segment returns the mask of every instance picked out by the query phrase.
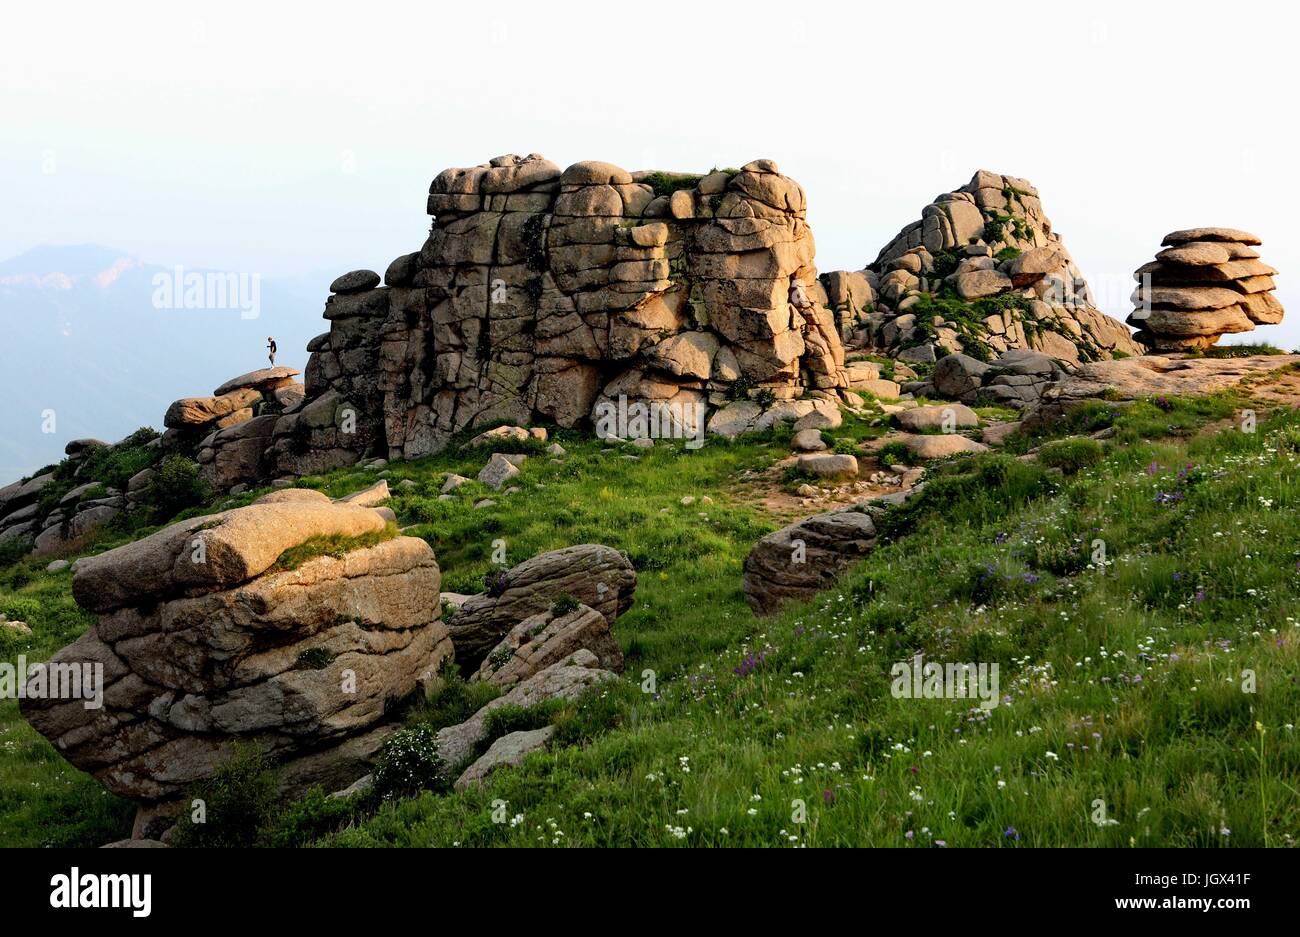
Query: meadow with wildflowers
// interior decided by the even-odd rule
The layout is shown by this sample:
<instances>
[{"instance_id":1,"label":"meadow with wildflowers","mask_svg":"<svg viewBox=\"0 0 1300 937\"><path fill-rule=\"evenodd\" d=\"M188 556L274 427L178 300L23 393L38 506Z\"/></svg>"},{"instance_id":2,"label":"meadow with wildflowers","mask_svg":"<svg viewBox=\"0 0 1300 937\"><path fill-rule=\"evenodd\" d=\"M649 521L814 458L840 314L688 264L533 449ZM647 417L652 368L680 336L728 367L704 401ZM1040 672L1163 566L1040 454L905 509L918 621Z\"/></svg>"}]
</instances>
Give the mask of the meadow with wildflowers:
<instances>
[{"instance_id":1,"label":"meadow with wildflowers","mask_svg":"<svg viewBox=\"0 0 1300 937\"><path fill-rule=\"evenodd\" d=\"M485 510L467 509L479 493L472 482L451 502L436 499L445 472L472 473L476 457L456 452L387 468L399 522L434 545L449 591L477 591L491 566L492 540L505 539L511 562L572 543L601 542L627 551L639 573L636 603L614 627L628 663L624 679L545 712L558 729L551 748L461 794L437 783L385 797L327 798L322 791L260 817L248 841L271 845L400 846L879 846L902 847L1155 846L1292 846L1300 835L1300 742L1293 725L1299 708L1300 604L1300 415L1278 408L1246 433L1234 421L1244 395L1082 407L1053 436L1100 437L1094 446L1015 438L1005 451L955 459L931 468L924 493L880 519L880 546L832 589L771 619L754 618L741 592L741 562L755 540L786 521L764 512L748 481L787 453L780 432L689 450L664 444L628 460L596 441L560 433L564 460L528 459L518 480L524 491ZM13 701L0 701L0 824L17 842L95 845L127 834L132 809L65 764L17 715ZM23 560L0 570L0 609L31 623L34 635L3 650L38 659L65 643L89 622L68 596L68 576ZM919 653L932 660L996 662L1002 679L996 707L958 699L899 699L890 693L890 667ZM435 728L464 718L492 693L449 674L440 693L405 714L409 726ZM353 468L302 482L337 496L374 480L375 473ZM531 725L527 710L494 719L493 736ZM839 432L863 440L882 431L858 420ZM1051 459L1016 458L1054 447Z\"/></svg>"}]
</instances>

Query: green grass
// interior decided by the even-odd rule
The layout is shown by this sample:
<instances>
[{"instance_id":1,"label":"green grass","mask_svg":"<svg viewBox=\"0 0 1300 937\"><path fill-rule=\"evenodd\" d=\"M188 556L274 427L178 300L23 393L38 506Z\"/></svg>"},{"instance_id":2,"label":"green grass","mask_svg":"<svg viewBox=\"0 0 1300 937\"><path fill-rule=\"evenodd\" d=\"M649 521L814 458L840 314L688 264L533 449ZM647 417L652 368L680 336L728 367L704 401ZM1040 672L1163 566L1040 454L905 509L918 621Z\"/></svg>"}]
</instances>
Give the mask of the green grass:
<instances>
[{"instance_id":1,"label":"green grass","mask_svg":"<svg viewBox=\"0 0 1300 937\"><path fill-rule=\"evenodd\" d=\"M512 564L549 548L596 541L628 551L638 571L637 601L614 627L628 662L625 678L545 713L560 726L551 749L463 794L430 791L392 800L329 801L318 792L281 811L255 837L263 844L362 846L494 845L997 846L1284 846L1300 835L1300 742L1291 726L1298 708L1300 561L1300 416L1287 413L1261 421L1256 433L1203 429L1230 414L1237 397L1088 406L1060 431L1113 430L1069 476L998 453L936 466L923 494L881 521L881 546L833 589L770 620L755 619L742 600L741 563L752 542L779 523L744 500L742 474L787 455L782 444L758 436L690 452L664 444L643 453L563 434L564 460L531 455L515 483L525 489L484 510L470 505L490 492L471 481L450 502L436 499L445 472L474 476L487 454L456 451L387 469L400 523L435 546L447 591L477 591L500 539ZM0 701L0 736L22 754L0 765L0 827L15 841L94 844L125 835L130 808L60 762L60 758ZM30 656L37 659L67 642L89 622L67 596L68 577L21 564L0 573L0 610L33 624ZM890 667L922 650L934 661L998 663L1002 704L988 712L967 700L901 700L890 694ZM435 728L459 721L497 693L447 674L438 695L408 712L407 723ZM376 480L373 472L346 469L305 483L339 496ZM494 734L537 724L539 713L510 710L493 719ZM861 421L833 432L866 437L875 430ZM713 496L714 504L679 504L686 494ZM1252 671L1256 692L1242 692L1243 671ZM1094 823L1098 800L1113 823Z\"/></svg>"},{"instance_id":2,"label":"green grass","mask_svg":"<svg viewBox=\"0 0 1300 937\"><path fill-rule=\"evenodd\" d=\"M1202 356L1210 358L1234 358L1258 355L1278 355L1287 354L1283 349L1262 341L1261 343L1248 343L1214 346L1204 351Z\"/></svg>"}]
</instances>

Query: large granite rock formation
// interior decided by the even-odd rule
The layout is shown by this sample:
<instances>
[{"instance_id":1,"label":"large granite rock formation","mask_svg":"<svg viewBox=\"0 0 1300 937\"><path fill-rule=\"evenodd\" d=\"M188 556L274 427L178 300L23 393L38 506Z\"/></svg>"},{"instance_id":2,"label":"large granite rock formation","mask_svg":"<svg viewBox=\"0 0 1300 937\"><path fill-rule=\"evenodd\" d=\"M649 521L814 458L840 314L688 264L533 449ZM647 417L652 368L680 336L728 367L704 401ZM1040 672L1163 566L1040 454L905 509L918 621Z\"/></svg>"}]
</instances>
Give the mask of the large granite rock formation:
<instances>
[{"instance_id":1,"label":"large granite rock formation","mask_svg":"<svg viewBox=\"0 0 1300 937\"><path fill-rule=\"evenodd\" d=\"M1141 354L1125 326L1094 308L1089 287L1044 213L1037 190L1026 180L979 170L967 185L939 196L922 211L921 219L905 227L864 271L828 273L821 279L840 332L851 344L871 347L908 361L932 362L947 354L961 352L986 359L1010 349L1038 350L1069 363L1108 358L1115 352ZM932 299L953 300L944 307Z\"/></svg>"},{"instance_id":2,"label":"large granite rock formation","mask_svg":"<svg viewBox=\"0 0 1300 937\"><path fill-rule=\"evenodd\" d=\"M1138 268L1133 277L1140 283L1132 298L1137 307L1127 321L1140 330L1134 338L1153 350L1162 352L1200 350L1213 346L1223 334L1253 331L1256 325L1280 323L1284 310L1272 294L1276 270L1261 261L1256 248L1262 240L1242 230L1209 227L1175 231L1165 237L1155 260Z\"/></svg>"},{"instance_id":3,"label":"large granite rock formation","mask_svg":"<svg viewBox=\"0 0 1300 937\"><path fill-rule=\"evenodd\" d=\"M841 345L829 312L815 300L814 238L806 220L804 191L767 159L701 176L655 172L631 173L607 163L582 162L565 169L535 154L499 157L482 166L442 171L432 182L427 208L436 220L423 249L393 261L380 287L364 270L338 279L324 312L331 329L309 343L305 406L279 420L273 429L275 470L290 474L319 471L355 461L362 453L411 458L436 452L459 430L493 421L550 420L567 427L586 423L601 400L672 404L693 430L710 405L765 390L789 400L812 388L830 396L846 384Z\"/></svg>"},{"instance_id":4,"label":"large granite rock formation","mask_svg":"<svg viewBox=\"0 0 1300 937\"><path fill-rule=\"evenodd\" d=\"M86 634L51 658L54 664L99 664L103 675L102 707L88 709L82 699L25 698L23 716L74 765L92 774L115 793L158 807L182 797L190 783L208 776L242 743L254 746L283 764L286 789L299 790L312 783L341 786L364 774L366 762L392 728L384 717L452 652L448 631L440 619L439 570L430 547L422 540L399 536L341 554L319 555L283 569L275 565L284 551L317 537L350 537L383 532L386 521L377 511L305 492L178 523L137 542L79 561L72 582L77 603L100 616Z\"/></svg>"}]
</instances>

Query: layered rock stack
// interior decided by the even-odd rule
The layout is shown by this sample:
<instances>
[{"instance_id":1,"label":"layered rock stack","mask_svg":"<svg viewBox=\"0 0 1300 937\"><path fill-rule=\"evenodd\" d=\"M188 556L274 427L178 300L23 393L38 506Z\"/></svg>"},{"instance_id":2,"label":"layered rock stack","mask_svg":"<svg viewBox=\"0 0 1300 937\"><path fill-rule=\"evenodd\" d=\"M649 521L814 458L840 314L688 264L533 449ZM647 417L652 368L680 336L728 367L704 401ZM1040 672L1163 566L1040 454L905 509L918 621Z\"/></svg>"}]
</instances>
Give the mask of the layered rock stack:
<instances>
[{"instance_id":1,"label":"layered rock stack","mask_svg":"<svg viewBox=\"0 0 1300 937\"><path fill-rule=\"evenodd\" d=\"M421 539L386 535L386 519L375 510L352 503L334 503L315 491L274 492L254 505L178 523L137 542L77 562L72 585L75 600L99 619L80 639L55 654L50 664L102 667L102 706L88 709L83 699L50 699L31 693L21 704L23 715L64 757L114 791L164 813L197 780L207 777L241 744L254 746L283 764L285 788L296 791L316 782L335 790L365 773L367 760L393 727L384 720L422 677L451 655L452 646L437 599L441 576L430 547ZM374 545L306 558L298 565L277 563L283 553L319 537L350 538L371 535Z\"/></svg>"},{"instance_id":2,"label":"layered rock stack","mask_svg":"<svg viewBox=\"0 0 1300 937\"><path fill-rule=\"evenodd\" d=\"M325 311L331 330L313 340L305 380L309 402L275 426L275 463L283 474L316 471L355 461L361 453L411 458L439 451L453 433L494 420L524 424L541 418L568 427L587 423L601 401L671 405L689 433L708 410L732 397L769 392L777 399L794 399L811 390L830 397L849 383L832 314L817 301L813 242L802 188L767 159L702 175L628 171L604 162L580 162L565 169L535 154L499 157L479 167L445 170L434 179L427 204L436 222L422 250L395 259L383 277L360 270L336 280Z\"/></svg>"},{"instance_id":3,"label":"layered rock stack","mask_svg":"<svg viewBox=\"0 0 1300 937\"><path fill-rule=\"evenodd\" d=\"M1024 179L979 170L965 186L939 196L922 211L921 219L905 227L864 271L828 273L822 279L830 307L835 311L838 328L848 344L872 349L906 361L927 363L960 351L986 360L1010 349L1038 350L1069 363L1108 358L1115 352L1142 353L1122 324L1094 308L1090 289L1045 214L1037 190ZM926 297L952 299L965 306L966 314L960 317L930 312Z\"/></svg>"},{"instance_id":4,"label":"layered rock stack","mask_svg":"<svg viewBox=\"0 0 1300 937\"><path fill-rule=\"evenodd\" d=\"M209 396L183 398L175 401L168 407L163 419L164 428L163 446L170 449L194 449L213 434L248 421L261 414L276 413L301 402L305 390L294 378L299 372L289 367L273 367L250 372L225 382Z\"/></svg>"},{"instance_id":5,"label":"layered rock stack","mask_svg":"<svg viewBox=\"0 0 1300 937\"><path fill-rule=\"evenodd\" d=\"M1222 335L1250 331L1258 325L1280 323L1285 310L1272 294L1276 270L1259 260L1260 239L1246 232L1228 228L1204 227L1173 232L1165 237L1155 260L1139 268L1133 276L1140 283L1132 298L1137 307L1127 321L1140 330L1134 338L1152 350L1162 352L1202 350L1214 345Z\"/></svg>"}]
</instances>

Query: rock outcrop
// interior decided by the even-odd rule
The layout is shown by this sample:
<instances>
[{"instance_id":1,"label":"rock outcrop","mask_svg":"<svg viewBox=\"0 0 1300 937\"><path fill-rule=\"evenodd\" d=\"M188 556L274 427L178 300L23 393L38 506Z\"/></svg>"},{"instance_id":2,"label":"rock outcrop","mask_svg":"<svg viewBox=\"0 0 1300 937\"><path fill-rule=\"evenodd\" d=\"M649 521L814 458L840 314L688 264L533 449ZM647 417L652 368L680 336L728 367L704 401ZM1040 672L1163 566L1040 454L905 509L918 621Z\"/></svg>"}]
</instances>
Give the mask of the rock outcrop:
<instances>
[{"instance_id":1,"label":"rock outcrop","mask_svg":"<svg viewBox=\"0 0 1300 937\"><path fill-rule=\"evenodd\" d=\"M611 626L617 617L632 606L636 585L636 574L626 554L605 545L582 544L540 554L509 569L495 572L486 592L472 596L462 604L450 621L457 662L466 674L476 671L489 653L519 624L536 616L550 614L553 604L568 599L595 611Z\"/></svg>"},{"instance_id":2,"label":"rock outcrop","mask_svg":"<svg viewBox=\"0 0 1300 937\"><path fill-rule=\"evenodd\" d=\"M711 406L766 391L780 399L794 399L813 389L831 397L846 384L842 348L830 314L815 298L814 238L807 222L804 190L767 159L703 175L627 171L607 163L582 162L565 169L536 155L500 157L478 167L445 170L433 180L427 206L436 221L423 249L393 261L380 287L362 270L338 279L324 312L331 329L309 343L305 404L273 427L274 465L283 475L315 472L355 461L364 453L411 458L438 452L457 431L497 420L522 424L544 419L568 427L589 423L600 402L626 401L670 408L691 431Z\"/></svg>"},{"instance_id":3,"label":"rock outcrop","mask_svg":"<svg viewBox=\"0 0 1300 937\"><path fill-rule=\"evenodd\" d=\"M437 739L439 756L448 769L456 769L467 763L480 743L487 738L487 716L495 710L508 706L526 708L551 700L575 700L593 686L617 679L617 674L600 668L597 656L586 649L578 651L565 660L551 665L518 684L506 693L489 702L465 722L438 730Z\"/></svg>"},{"instance_id":4,"label":"rock outcrop","mask_svg":"<svg viewBox=\"0 0 1300 937\"><path fill-rule=\"evenodd\" d=\"M1063 366L1060 361L1045 353L1012 348L987 363L963 354L947 355L938 361L928 380L907 382L902 389L917 396L946 398L969 404L992 404L1026 411L1037 404L1046 390L1066 375L1073 366Z\"/></svg>"},{"instance_id":5,"label":"rock outcrop","mask_svg":"<svg viewBox=\"0 0 1300 937\"><path fill-rule=\"evenodd\" d=\"M1300 355L1260 355L1238 358L1183 358L1153 355L1136 358L1091 363L1083 366L1045 389L1041 401L1025 415L1025 428L1051 427L1077 406L1089 400L1104 399L1117 405L1154 396L1194 396L1212 393L1238 385L1244 380L1300 363Z\"/></svg>"},{"instance_id":6,"label":"rock outcrop","mask_svg":"<svg viewBox=\"0 0 1300 937\"><path fill-rule=\"evenodd\" d=\"M807 601L818 592L830 587L839 576L869 553L875 547L876 531L870 516L861 511L837 511L808 517L765 536L752 548L744 563L743 587L747 601L756 615L774 615L786 601Z\"/></svg>"},{"instance_id":7,"label":"rock outcrop","mask_svg":"<svg viewBox=\"0 0 1300 937\"><path fill-rule=\"evenodd\" d=\"M580 650L588 650L594 654L601 669L621 674L624 663L622 654L610 631L610 623L601 613L586 605L577 604L575 608L553 607L545 612L528 617L510 630L505 637L484 659L479 669L471 678L500 686L509 686L529 678L550 665L561 662Z\"/></svg>"},{"instance_id":8,"label":"rock outcrop","mask_svg":"<svg viewBox=\"0 0 1300 937\"><path fill-rule=\"evenodd\" d=\"M73 597L99 619L82 637L53 656L51 664L92 664L102 668L102 707L88 709L82 699L49 699L30 692L21 705L24 717L75 766L90 773L112 791L164 812L194 782L210 775L240 744L253 745L283 765L286 788L296 791L316 782L338 788L366 772L365 763L393 727L384 721L394 707L414 690L418 680L452 654L448 630L440 619L440 573L431 549L423 540L401 536L279 567L280 555L317 537L384 536L385 521L375 510L304 491L293 501L271 495L266 502L182 522L134 543L79 561L73 577Z\"/></svg>"},{"instance_id":9,"label":"rock outcrop","mask_svg":"<svg viewBox=\"0 0 1300 937\"><path fill-rule=\"evenodd\" d=\"M1284 309L1274 296L1276 270L1259 260L1260 239L1246 232L1227 228L1208 227L1176 231L1166 236L1155 260L1138 268L1133 277L1140 283L1132 298L1137 307L1127 321L1140 330L1134 338L1152 350L1162 352L1202 350L1215 344L1222 335L1250 331L1260 325L1281 323Z\"/></svg>"},{"instance_id":10,"label":"rock outcrop","mask_svg":"<svg viewBox=\"0 0 1300 937\"><path fill-rule=\"evenodd\" d=\"M829 305L835 312L838 329L849 345L870 347L904 360L930 363L947 354L961 352L985 359L1010 349L1033 349L1070 363L1108 358L1115 352L1142 353L1122 324L1096 309L1087 283L1045 215L1036 189L1025 180L980 170L963 188L941 195L923 210L921 219L905 227L863 272L832 272L821 277Z\"/></svg>"}]
</instances>

